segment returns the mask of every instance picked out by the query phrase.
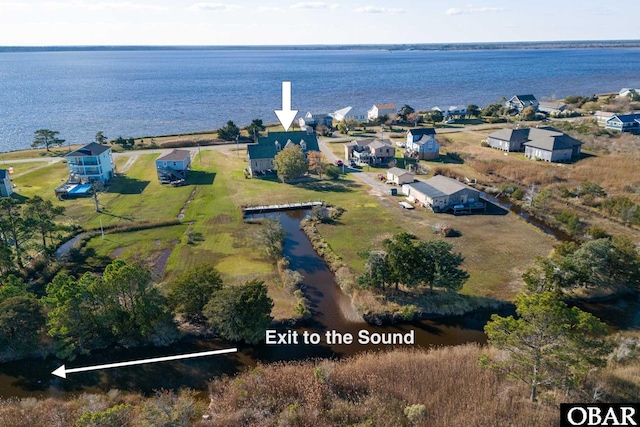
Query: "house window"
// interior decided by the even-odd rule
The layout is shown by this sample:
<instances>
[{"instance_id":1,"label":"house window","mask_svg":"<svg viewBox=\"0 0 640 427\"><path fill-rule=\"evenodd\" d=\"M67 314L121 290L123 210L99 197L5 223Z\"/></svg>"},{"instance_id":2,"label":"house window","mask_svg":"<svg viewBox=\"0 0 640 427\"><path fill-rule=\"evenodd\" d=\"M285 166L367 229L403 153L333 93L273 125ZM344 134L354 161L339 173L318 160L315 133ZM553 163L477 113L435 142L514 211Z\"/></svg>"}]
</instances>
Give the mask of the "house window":
<instances>
[{"instance_id":1,"label":"house window","mask_svg":"<svg viewBox=\"0 0 640 427\"><path fill-rule=\"evenodd\" d=\"M173 165L174 167L177 166L177 162L173 162Z\"/></svg>"}]
</instances>

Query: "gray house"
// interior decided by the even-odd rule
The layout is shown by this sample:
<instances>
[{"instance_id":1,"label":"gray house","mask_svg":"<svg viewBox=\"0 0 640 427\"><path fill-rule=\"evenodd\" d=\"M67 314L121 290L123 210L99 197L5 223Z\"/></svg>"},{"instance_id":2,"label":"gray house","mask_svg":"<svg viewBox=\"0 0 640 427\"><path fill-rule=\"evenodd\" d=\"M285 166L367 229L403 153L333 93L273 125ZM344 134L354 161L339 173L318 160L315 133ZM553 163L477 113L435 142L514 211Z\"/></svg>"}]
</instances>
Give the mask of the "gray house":
<instances>
[{"instance_id":1,"label":"gray house","mask_svg":"<svg viewBox=\"0 0 640 427\"><path fill-rule=\"evenodd\" d=\"M396 167L388 169L386 177L387 181L393 182L397 185L401 185L414 182L414 174L406 170Z\"/></svg>"},{"instance_id":2,"label":"gray house","mask_svg":"<svg viewBox=\"0 0 640 427\"><path fill-rule=\"evenodd\" d=\"M519 114L523 110L528 107L532 107L538 111L539 103L535 97L531 93L526 95L516 95L506 101L505 106L517 111Z\"/></svg>"},{"instance_id":3,"label":"gray house","mask_svg":"<svg viewBox=\"0 0 640 427\"><path fill-rule=\"evenodd\" d=\"M451 210L455 211L485 209L485 204L480 198L480 192L473 188L456 180L441 175L437 175L427 180L404 184L402 187L402 193L414 202L431 209L435 212L445 212Z\"/></svg>"},{"instance_id":4,"label":"gray house","mask_svg":"<svg viewBox=\"0 0 640 427\"><path fill-rule=\"evenodd\" d=\"M523 151L523 144L529 140L529 128L523 129L501 129L488 135L487 142L490 147L510 152L513 151Z\"/></svg>"},{"instance_id":5,"label":"gray house","mask_svg":"<svg viewBox=\"0 0 640 427\"><path fill-rule=\"evenodd\" d=\"M8 170L4 169L0 169L0 197L6 197L10 196L13 192L13 187Z\"/></svg>"},{"instance_id":6,"label":"gray house","mask_svg":"<svg viewBox=\"0 0 640 427\"><path fill-rule=\"evenodd\" d=\"M297 145L301 147L302 151L306 154L310 151L320 151L319 148L317 138L314 132L298 131L293 132L269 132L267 136L258 138L258 142L247 146L248 167L249 173L253 176L274 170L274 159L277 153L283 149L293 145Z\"/></svg>"},{"instance_id":7,"label":"gray house","mask_svg":"<svg viewBox=\"0 0 640 427\"><path fill-rule=\"evenodd\" d=\"M174 149L169 153L160 157L155 161L158 178L161 183L168 183L174 181L187 179L186 178L191 165L190 151Z\"/></svg>"},{"instance_id":8,"label":"gray house","mask_svg":"<svg viewBox=\"0 0 640 427\"><path fill-rule=\"evenodd\" d=\"M529 134L529 140L523 144L525 148L525 156L532 159L538 159L551 162L568 162L575 158L580 156L582 142L579 141L563 133L551 128L546 128L542 129L532 128Z\"/></svg>"},{"instance_id":9,"label":"gray house","mask_svg":"<svg viewBox=\"0 0 640 427\"><path fill-rule=\"evenodd\" d=\"M553 162L565 162L580 156L582 142L579 141L551 127L544 127L540 128L502 129L493 133L488 136L487 141L490 147L496 148L505 151L524 151L526 156L533 159L538 159Z\"/></svg>"},{"instance_id":10,"label":"gray house","mask_svg":"<svg viewBox=\"0 0 640 427\"><path fill-rule=\"evenodd\" d=\"M406 149L405 153L410 156L413 156L425 160L431 160L439 158L439 152L440 146L435 137L436 133L434 128L417 128L408 130L406 136Z\"/></svg>"},{"instance_id":11,"label":"gray house","mask_svg":"<svg viewBox=\"0 0 640 427\"><path fill-rule=\"evenodd\" d=\"M617 115L617 114L606 120L605 128L625 132L638 133L640 130L640 114L635 114Z\"/></svg>"}]
</instances>

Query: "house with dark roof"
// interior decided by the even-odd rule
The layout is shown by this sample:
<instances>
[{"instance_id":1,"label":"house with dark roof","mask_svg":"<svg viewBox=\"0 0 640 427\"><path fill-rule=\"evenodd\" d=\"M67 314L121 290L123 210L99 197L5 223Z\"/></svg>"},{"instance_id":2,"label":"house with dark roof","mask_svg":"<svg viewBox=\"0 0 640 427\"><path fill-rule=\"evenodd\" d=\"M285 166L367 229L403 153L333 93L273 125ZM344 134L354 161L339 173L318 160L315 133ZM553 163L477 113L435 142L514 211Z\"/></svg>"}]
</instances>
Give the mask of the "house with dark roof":
<instances>
[{"instance_id":1,"label":"house with dark roof","mask_svg":"<svg viewBox=\"0 0 640 427\"><path fill-rule=\"evenodd\" d=\"M10 196L13 192L13 186L11 182L9 171L5 169L0 169L0 197L6 197Z\"/></svg>"},{"instance_id":2,"label":"house with dark roof","mask_svg":"<svg viewBox=\"0 0 640 427\"><path fill-rule=\"evenodd\" d=\"M434 128L417 128L408 130L406 134L406 149L405 151L406 155L425 160L430 160L439 158L439 152L440 146L435 137L436 133Z\"/></svg>"},{"instance_id":3,"label":"house with dark roof","mask_svg":"<svg viewBox=\"0 0 640 427\"><path fill-rule=\"evenodd\" d=\"M523 151L524 149L523 144L528 141L529 132L529 128L524 128L522 129L501 129L488 135L487 142L490 147L509 152L514 151Z\"/></svg>"},{"instance_id":4,"label":"house with dark roof","mask_svg":"<svg viewBox=\"0 0 640 427\"><path fill-rule=\"evenodd\" d=\"M496 148L505 151L524 151L526 157L553 162L568 162L572 159L580 156L582 142L571 137L551 127L542 127L540 128L502 129L494 132L488 136L487 141L490 147Z\"/></svg>"},{"instance_id":5,"label":"house with dark roof","mask_svg":"<svg viewBox=\"0 0 640 427\"><path fill-rule=\"evenodd\" d=\"M174 149L169 153L158 158L155 161L158 178L161 183L168 183L186 179L189 170L191 165L191 152L188 150L182 150Z\"/></svg>"},{"instance_id":6,"label":"house with dark roof","mask_svg":"<svg viewBox=\"0 0 640 427\"><path fill-rule=\"evenodd\" d=\"M368 110L367 115L368 120L373 121L379 117L386 115L393 120L397 113L396 104L374 104L370 110Z\"/></svg>"},{"instance_id":7,"label":"house with dark roof","mask_svg":"<svg viewBox=\"0 0 640 427\"><path fill-rule=\"evenodd\" d=\"M623 115L617 114L606 120L605 128L625 132L638 133L640 130L640 114L627 114Z\"/></svg>"},{"instance_id":8,"label":"house with dark roof","mask_svg":"<svg viewBox=\"0 0 640 427\"><path fill-rule=\"evenodd\" d=\"M431 209L435 212L445 212L450 210L459 211L467 210L485 209L486 204L480 198L480 192L469 186L454 179L439 175L437 175L425 181L417 181L402 185L402 193L411 201Z\"/></svg>"},{"instance_id":9,"label":"house with dark roof","mask_svg":"<svg viewBox=\"0 0 640 427\"><path fill-rule=\"evenodd\" d=\"M346 161L354 160L359 165L385 165L395 158L395 147L390 139L360 139L344 144Z\"/></svg>"},{"instance_id":10,"label":"house with dark roof","mask_svg":"<svg viewBox=\"0 0 640 427\"><path fill-rule=\"evenodd\" d=\"M531 94L527 94L525 95L516 95L506 101L505 106L520 113L527 107L532 107L538 111L539 103L535 97Z\"/></svg>"},{"instance_id":11,"label":"house with dark roof","mask_svg":"<svg viewBox=\"0 0 640 427\"><path fill-rule=\"evenodd\" d=\"M568 106L562 101L542 101L544 102L539 102L538 111L543 112L549 115L554 116L562 113L567 110Z\"/></svg>"},{"instance_id":12,"label":"house with dark roof","mask_svg":"<svg viewBox=\"0 0 640 427\"><path fill-rule=\"evenodd\" d=\"M298 145L306 155L310 151L320 151L316 135L312 132L300 131L292 132L269 132L266 136L258 137L258 143L247 145L248 169L249 173L253 176L274 170L274 160L277 153L284 149L293 145Z\"/></svg>"},{"instance_id":13,"label":"house with dark roof","mask_svg":"<svg viewBox=\"0 0 640 427\"><path fill-rule=\"evenodd\" d=\"M114 170L110 147L93 142L64 156L67 162L70 175L70 181L91 182L99 181L104 184L113 176Z\"/></svg>"},{"instance_id":14,"label":"house with dark roof","mask_svg":"<svg viewBox=\"0 0 640 427\"><path fill-rule=\"evenodd\" d=\"M532 159L537 159L552 162L570 162L572 159L580 156L582 142L552 128L531 128L529 134L529 140L523 144L525 148L525 156Z\"/></svg>"}]
</instances>

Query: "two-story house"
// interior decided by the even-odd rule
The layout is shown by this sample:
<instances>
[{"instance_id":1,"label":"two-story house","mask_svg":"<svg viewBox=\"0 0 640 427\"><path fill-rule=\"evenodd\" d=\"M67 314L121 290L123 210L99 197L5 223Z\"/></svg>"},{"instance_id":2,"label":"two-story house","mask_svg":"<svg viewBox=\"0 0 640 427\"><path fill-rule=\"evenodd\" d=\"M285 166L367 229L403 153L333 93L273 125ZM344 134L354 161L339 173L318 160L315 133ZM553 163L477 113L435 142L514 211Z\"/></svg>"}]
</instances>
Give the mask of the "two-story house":
<instances>
[{"instance_id":1,"label":"two-story house","mask_svg":"<svg viewBox=\"0 0 640 427\"><path fill-rule=\"evenodd\" d=\"M527 107L533 107L537 112L539 105L539 103L535 97L531 94L524 95L516 95L506 101L505 106L520 113Z\"/></svg>"},{"instance_id":2,"label":"two-story house","mask_svg":"<svg viewBox=\"0 0 640 427\"><path fill-rule=\"evenodd\" d=\"M191 152L188 150L182 150L174 149L169 153L156 159L156 167L158 178L161 183L169 183L173 181L186 179L189 170L191 165Z\"/></svg>"},{"instance_id":3,"label":"two-story house","mask_svg":"<svg viewBox=\"0 0 640 427\"><path fill-rule=\"evenodd\" d=\"M275 156L282 150L292 145L299 145L305 155L310 151L320 151L317 138L314 132L296 131L290 132L269 132L267 136L259 137L257 143L247 145L248 171L252 176L275 170L274 165Z\"/></svg>"},{"instance_id":4,"label":"two-story house","mask_svg":"<svg viewBox=\"0 0 640 427\"><path fill-rule=\"evenodd\" d=\"M606 120L605 128L625 132L638 133L640 130L640 114L629 114L621 115L617 114Z\"/></svg>"},{"instance_id":5,"label":"two-story house","mask_svg":"<svg viewBox=\"0 0 640 427\"><path fill-rule=\"evenodd\" d=\"M90 182L100 181L104 184L112 177L114 172L113 161L111 154L111 147L93 142L64 156L68 166L71 181Z\"/></svg>"},{"instance_id":6,"label":"two-story house","mask_svg":"<svg viewBox=\"0 0 640 427\"><path fill-rule=\"evenodd\" d=\"M349 161L353 160L360 165L384 165L395 159L395 148L392 142L388 139L360 139L344 144L345 152L345 160Z\"/></svg>"},{"instance_id":7,"label":"two-story house","mask_svg":"<svg viewBox=\"0 0 640 427\"><path fill-rule=\"evenodd\" d=\"M6 197L10 196L13 192L13 186L9 175L9 171L5 169L0 169L0 197Z\"/></svg>"},{"instance_id":8,"label":"two-story house","mask_svg":"<svg viewBox=\"0 0 640 427\"><path fill-rule=\"evenodd\" d=\"M439 152L440 146L435 137L436 133L434 128L417 128L408 130L406 134L406 149L405 153L410 156L425 160L431 160L439 158Z\"/></svg>"}]
</instances>

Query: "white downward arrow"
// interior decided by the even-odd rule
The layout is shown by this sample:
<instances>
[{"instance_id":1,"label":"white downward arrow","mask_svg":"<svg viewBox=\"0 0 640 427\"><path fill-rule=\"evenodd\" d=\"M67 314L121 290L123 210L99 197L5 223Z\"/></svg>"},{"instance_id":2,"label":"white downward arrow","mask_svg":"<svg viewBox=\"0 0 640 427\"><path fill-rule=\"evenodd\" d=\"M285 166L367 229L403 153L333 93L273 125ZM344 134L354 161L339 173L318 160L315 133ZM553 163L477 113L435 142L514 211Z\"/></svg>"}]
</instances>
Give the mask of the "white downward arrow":
<instances>
[{"instance_id":1,"label":"white downward arrow","mask_svg":"<svg viewBox=\"0 0 640 427\"><path fill-rule=\"evenodd\" d=\"M273 110L286 132L290 128L293 121L299 110L291 110L291 81L282 81L282 110Z\"/></svg>"},{"instance_id":2,"label":"white downward arrow","mask_svg":"<svg viewBox=\"0 0 640 427\"><path fill-rule=\"evenodd\" d=\"M86 367L72 368L67 369L64 364L52 372L52 374L65 379L68 373L83 372L104 369L154 363L168 361L216 355L237 352L237 348L232 348L230 349L226 349L179 355L169 356L147 359L132 361L90 366Z\"/></svg>"}]
</instances>

